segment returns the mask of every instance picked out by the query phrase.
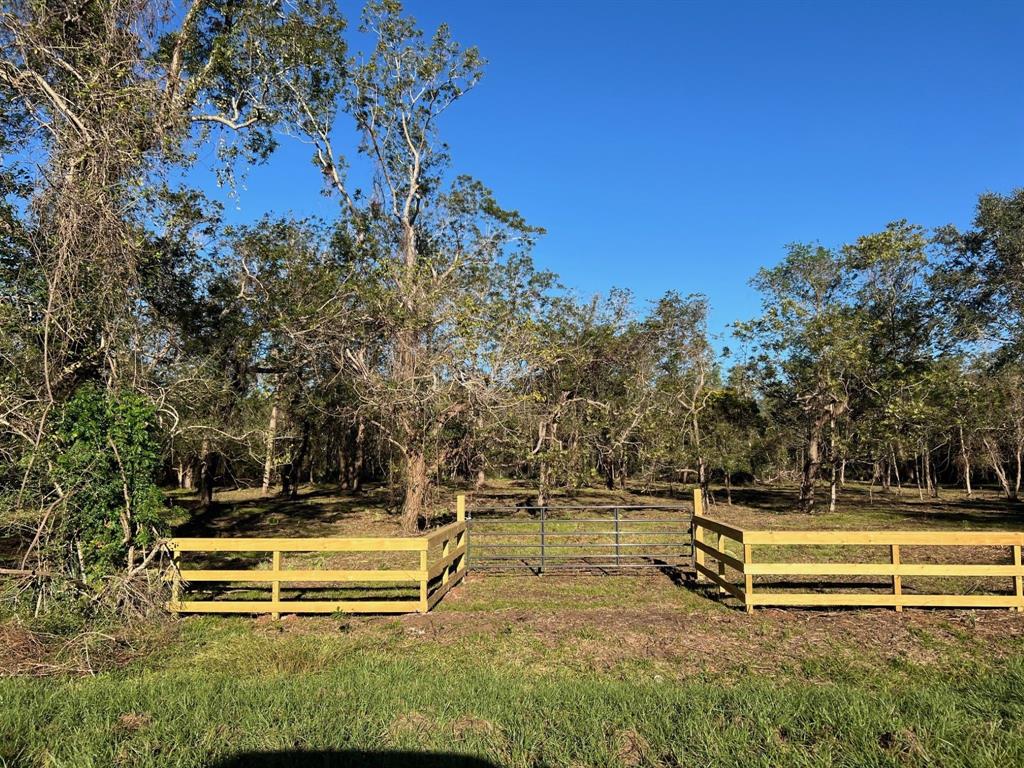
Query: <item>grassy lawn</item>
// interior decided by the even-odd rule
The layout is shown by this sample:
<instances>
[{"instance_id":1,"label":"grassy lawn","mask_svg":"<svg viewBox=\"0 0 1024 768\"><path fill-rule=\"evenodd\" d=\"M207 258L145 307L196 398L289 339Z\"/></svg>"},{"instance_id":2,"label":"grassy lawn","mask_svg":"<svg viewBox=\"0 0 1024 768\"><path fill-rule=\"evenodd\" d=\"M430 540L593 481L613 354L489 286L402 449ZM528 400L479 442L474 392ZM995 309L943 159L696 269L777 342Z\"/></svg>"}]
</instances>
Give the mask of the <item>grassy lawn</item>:
<instances>
[{"instance_id":1,"label":"grassy lawn","mask_svg":"<svg viewBox=\"0 0 1024 768\"><path fill-rule=\"evenodd\" d=\"M1024 764L1024 617L1007 611L789 611L765 609L747 616L699 589L679 586L666 576L471 575L427 616L266 618L194 617L135 628L94 645L93 674L56 673L63 639L33 635L15 621L4 623L0 646L10 649L0 684L0 766L441 766L1004 766ZM264 512L276 513L283 532L381 533L396 526L371 498L359 503L322 494L269 510L242 492L204 522L207 531L249 533L266 525ZM982 500L974 513L954 498L923 504L914 497L863 510L862 527L996 527L997 502ZM738 524L808 527L808 519L749 499L732 508L720 504L711 514ZM856 496L833 518L812 523L845 527L859 516ZM1006 511L1006 529L1020 525Z\"/></svg>"}]
</instances>

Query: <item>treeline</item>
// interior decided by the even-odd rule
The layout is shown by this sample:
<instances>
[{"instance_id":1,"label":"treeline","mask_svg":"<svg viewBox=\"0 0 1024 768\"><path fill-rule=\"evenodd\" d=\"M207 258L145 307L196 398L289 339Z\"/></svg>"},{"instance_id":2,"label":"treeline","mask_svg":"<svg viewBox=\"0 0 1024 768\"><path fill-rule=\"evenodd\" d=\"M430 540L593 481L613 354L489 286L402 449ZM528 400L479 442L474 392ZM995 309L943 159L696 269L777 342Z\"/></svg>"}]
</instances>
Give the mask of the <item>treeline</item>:
<instances>
[{"instance_id":1,"label":"treeline","mask_svg":"<svg viewBox=\"0 0 1024 768\"><path fill-rule=\"evenodd\" d=\"M706 298L672 292L642 307L627 291L583 301L533 264L530 250L543 231L501 205L482 182L454 173L437 121L480 81L484 61L442 29L426 37L392 0L369 2L354 34L330 0L277 3L195 0L177 12L154 0L102 0L51 13L37 3L5 2L0 27L0 127L2 208L0 212L0 515L23 543L22 560L89 584L114 572L137 573L149 562L162 531L159 484L196 488L202 504L214 503L218 486L261 485L265 493L293 494L305 481L335 483L354 492L368 479L390 482L407 528L423 524L436 486L500 476L529 479L543 504L553 489L599 484L612 488L721 482L800 480L802 508L813 512L815 484L829 482L832 500L847 477L935 493L942 483L998 482L1014 500L1020 491L1024 417L1020 383L1024 193L981 196L973 228L928 230L901 222L835 250L815 244L792 245L781 264L756 276L765 303L761 316L735 326L744 354L719 354L708 337ZM226 227L217 205L183 182L213 150L218 181L227 184L293 136L307 143L323 179L323 191L339 204L331 221L270 217L251 226ZM349 39L368 41L364 51L349 52Z\"/></svg>"}]
</instances>

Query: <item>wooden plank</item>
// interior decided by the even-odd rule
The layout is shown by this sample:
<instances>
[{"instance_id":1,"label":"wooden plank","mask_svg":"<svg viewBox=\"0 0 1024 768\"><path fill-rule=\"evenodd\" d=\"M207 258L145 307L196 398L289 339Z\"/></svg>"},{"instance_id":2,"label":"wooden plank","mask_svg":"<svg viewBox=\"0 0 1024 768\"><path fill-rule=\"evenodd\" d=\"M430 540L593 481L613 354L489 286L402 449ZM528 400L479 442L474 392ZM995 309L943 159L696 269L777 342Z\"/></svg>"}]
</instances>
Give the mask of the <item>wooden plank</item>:
<instances>
[{"instance_id":1,"label":"wooden plank","mask_svg":"<svg viewBox=\"0 0 1024 768\"><path fill-rule=\"evenodd\" d=\"M698 515L694 515L694 522L702 527L730 538L741 543L745 541L744 537L751 533L741 529L721 523L710 518Z\"/></svg>"},{"instance_id":2,"label":"wooden plank","mask_svg":"<svg viewBox=\"0 0 1024 768\"><path fill-rule=\"evenodd\" d=\"M1024 532L941 531L919 532L897 531L745 531L743 541L752 544L800 545L870 545L889 546L893 544L908 546L1008 546L1024 544Z\"/></svg>"},{"instance_id":3,"label":"wooden plank","mask_svg":"<svg viewBox=\"0 0 1024 768\"><path fill-rule=\"evenodd\" d=\"M752 545L748 544L743 544L743 564L742 572L744 575L744 598L745 608L747 613L752 613L754 608L749 598L753 595L753 578L751 573L747 570L747 566L752 562Z\"/></svg>"},{"instance_id":4,"label":"wooden plank","mask_svg":"<svg viewBox=\"0 0 1024 768\"><path fill-rule=\"evenodd\" d=\"M411 538L389 538L385 537L357 538L226 538L174 538L168 543L175 551L186 552L372 552L419 551L427 547L428 542L425 537Z\"/></svg>"},{"instance_id":5,"label":"wooden plank","mask_svg":"<svg viewBox=\"0 0 1024 768\"><path fill-rule=\"evenodd\" d=\"M696 565L697 571L705 576L723 590L741 601L745 601L744 595L741 589L735 585L721 578L716 572L704 565Z\"/></svg>"},{"instance_id":6,"label":"wooden plank","mask_svg":"<svg viewBox=\"0 0 1024 768\"><path fill-rule=\"evenodd\" d=\"M281 569L281 551L274 551L272 559L272 570L275 574L275 578L272 582L272 602L276 603L280 603L280 580L279 576ZM275 620L280 619L280 613L274 612L271 617Z\"/></svg>"},{"instance_id":7,"label":"wooden plank","mask_svg":"<svg viewBox=\"0 0 1024 768\"><path fill-rule=\"evenodd\" d=\"M1014 578L1015 593L1018 600L1017 612L1024 611L1024 579L1019 572ZM1020 545L1013 545L1012 552L1014 566L1019 569L1022 564L1022 549Z\"/></svg>"},{"instance_id":8,"label":"wooden plank","mask_svg":"<svg viewBox=\"0 0 1024 768\"><path fill-rule=\"evenodd\" d=\"M187 582L241 582L264 583L279 581L284 583L305 582L327 583L336 582L404 582L421 580L424 574L417 570L282 570L277 572L270 570L226 570L181 570L181 578Z\"/></svg>"},{"instance_id":9,"label":"wooden plank","mask_svg":"<svg viewBox=\"0 0 1024 768\"><path fill-rule=\"evenodd\" d=\"M429 546L432 546L438 542L446 538L452 538L458 533L465 530L466 525L465 521L457 521L441 527L427 534L425 538Z\"/></svg>"},{"instance_id":10,"label":"wooden plank","mask_svg":"<svg viewBox=\"0 0 1024 768\"><path fill-rule=\"evenodd\" d=\"M707 545L703 542L704 530L694 518L692 525L692 533L691 537L692 541L694 560L695 566L704 566L705 562L704 549ZM701 575L698 571L695 576L695 580L699 583Z\"/></svg>"},{"instance_id":11,"label":"wooden plank","mask_svg":"<svg viewBox=\"0 0 1024 768\"><path fill-rule=\"evenodd\" d=\"M424 573L424 577L420 581L420 591L418 607L418 612L425 613L429 612L428 596L429 580L427 576L428 566L428 552L424 548L420 553L420 571Z\"/></svg>"},{"instance_id":12,"label":"wooden plank","mask_svg":"<svg viewBox=\"0 0 1024 768\"><path fill-rule=\"evenodd\" d=\"M746 566L748 572L755 575L857 576L966 576L978 577L993 576L1012 577L1019 574L1024 575L1024 568L1014 565L984 564L936 564L900 563L896 565L883 563L751 563Z\"/></svg>"},{"instance_id":13,"label":"wooden plank","mask_svg":"<svg viewBox=\"0 0 1024 768\"><path fill-rule=\"evenodd\" d=\"M893 544L891 548L890 562L894 569L894 574L892 578L893 595L898 599L895 608L896 612L902 612L903 605L900 599L902 594L902 579L899 574L900 558L900 550L899 545Z\"/></svg>"},{"instance_id":14,"label":"wooden plank","mask_svg":"<svg viewBox=\"0 0 1024 768\"><path fill-rule=\"evenodd\" d=\"M461 547L450 551L448 555L439 560L432 566L428 572L428 579L432 580L443 573L453 562L466 553L465 544Z\"/></svg>"},{"instance_id":15,"label":"wooden plank","mask_svg":"<svg viewBox=\"0 0 1024 768\"><path fill-rule=\"evenodd\" d=\"M782 606L850 606L893 607L900 603L905 606L924 607L971 608L1009 607L1016 605L1016 595L922 595L904 594L898 597L892 594L808 593L777 593L759 592L749 597L751 604L761 606L769 605Z\"/></svg>"},{"instance_id":16,"label":"wooden plank","mask_svg":"<svg viewBox=\"0 0 1024 768\"><path fill-rule=\"evenodd\" d=\"M742 561L710 545L700 542L695 545L700 552L710 555L720 562L723 562L738 571L744 572L744 565ZM701 558L700 562L704 565L705 559Z\"/></svg>"},{"instance_id":17,"label":"wooden plank","mask_svg":"<svg viewBox=\"0 0 1024 768\"><path fill-rule=\"evenodd\" d=\"M722 581L725 581L726 565L722 558L726 556L723 551L725 548L726 535L720 533L717 540L719 553L719 558L717 566L718 575L719 575ZM725 594L725 589L720 586L719 590L720 594Z\"/></svg>"},{"instance_id":18,"label":"wooden plank","mask_svg":"<svg viewBox=\"0 0 1024 768\"><path fill-rule=\"evenodd\" d=\"M432 609L446 594L458 584L465 575L465 571L457 571L449 582L436 590L428 599L428 609Z\"/></svg>"},{"instance_id":19,"label":"wooden plank","mask_svg":"<svg viewBox=\"0 0 1024 768\"><path fill-rule=\"evenodd\" d=\"M211 601L184 601L177 603L168 603L168 609L184 613L245 613L249 614L268 613L331 613L335 612L352 613L410 613L419 611L419 602L407 600L373 601L358 601L354 600L332 601Z\"/></svg>"}]
</instances>

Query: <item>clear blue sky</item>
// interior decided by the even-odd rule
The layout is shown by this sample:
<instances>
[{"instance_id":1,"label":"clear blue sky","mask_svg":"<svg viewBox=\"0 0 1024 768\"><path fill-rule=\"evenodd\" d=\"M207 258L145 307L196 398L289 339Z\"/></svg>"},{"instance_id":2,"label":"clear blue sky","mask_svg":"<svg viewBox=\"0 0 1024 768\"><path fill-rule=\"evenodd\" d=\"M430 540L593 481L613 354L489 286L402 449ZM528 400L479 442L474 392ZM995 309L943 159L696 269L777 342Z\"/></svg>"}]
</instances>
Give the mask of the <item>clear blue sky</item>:
<instances>
[{"instance_id":1,"label":"clear blue sky","mask_svg":"<svg viewBox=\"0 0 1024 768\"><path fill-rule=\"evenodd\" d=\"M407 8L430 31L446 20L459 42L478 45L489 64L482 84L446 116L443 135L451 144L456 169L484 180L505 204L549 231L535 253L538 262L585 295L628 286L643 300L669 289L708 294L714 331L757 313L760 301L746 283L759 267L777 263L787 242L813 240L836 246L902 217L927 226L969 223L977 193L1024 186L1024 2L785 3L589 2L507 2L415 0ZM264 212L331 215L336 207L318 195L319 179L303 146L285 146L267 167L251 172L230 218L251 221ZM342 3L354 18L357 6Z\"/></svg>"}]
</instances>

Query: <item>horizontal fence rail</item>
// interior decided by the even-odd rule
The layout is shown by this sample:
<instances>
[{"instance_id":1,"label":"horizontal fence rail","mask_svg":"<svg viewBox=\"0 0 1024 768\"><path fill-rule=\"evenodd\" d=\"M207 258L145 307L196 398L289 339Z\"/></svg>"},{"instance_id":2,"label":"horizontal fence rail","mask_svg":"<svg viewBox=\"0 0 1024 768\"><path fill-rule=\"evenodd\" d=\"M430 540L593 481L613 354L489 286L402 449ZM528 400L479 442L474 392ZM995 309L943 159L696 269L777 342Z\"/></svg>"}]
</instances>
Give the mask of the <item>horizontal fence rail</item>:
<instances>
[{"instance_id":1,"label":"horizontal fence rail","mask_svg":"<svg viewBox=\"0 0 1024 768\"><path fill-rule=\"evenodd\" d=\"M696 579L710 581L720 592L741 601L749 613L756 606L890 607L900 612L906 607L973 608L1009 608L1024 612L1024 568L1021 557L1024 532L988 531L779 531L751 530L728 525L704 516L699 492L695 492L694 541ZM948 591L925 583L933 589L907 592L903 579L910 577L959 582L966 578L998 580L1004 583L979 593L977 584L968 584L969 590ZM787 554L795 549L808 556L820 555L823 547L829 557L843 556L854 548L861 561L797 562ZM904 562L909 546L933 556L933 548L948 552L958 559L940 562ZM1007 562L978 562L980 551ZM797 577L803 581L778 583L770 577ZM822 581L820 577L862 579L852 582ZM883 577L884 585L870 580L866 577ZM709 567L708 557L715 561L716 568Z\"/></svg>"},{"instance_id":2,"label":"horizontal fence rail","mask_svg":"<svg viewBox=\"0 0 1024 768\"><path fill-rule=\"evenodd\" d=\"M172 584L172 595L167 608L180 613L270 613L276 619L283 613L427 613L466 575L468 543L464 499L459 497L455 522L416 537L270 538L174 538L168 542L174 558L166 577ZM411 560L405 568L282 568L283 553L358 553L376 556L395 553ZM270 568L230 568L182 566L181 561L184 553L270 554ZM247 585L270 585L270 599L182 599L183 593L198 584L219 584L237 588ZM282 599L282 585L303 592L332 585L349 595L336 599ZM373 593L382 588L396 593L382 597Z\"/></svg>"},{"instance_id":3,"label":"horizontal fence rail","mask_svg":"<svg viewBox=\"0 0 1024 768\"><path fill-rule=\"evenodd\" d=\"M691 512L688 506L676 505L619 505L498 506L474 509L467 515L473 568L491 570L524 569L537 574L555 571L630 571L641 569L665 569L692 570Z\"/></svg>"}]
</instances>

